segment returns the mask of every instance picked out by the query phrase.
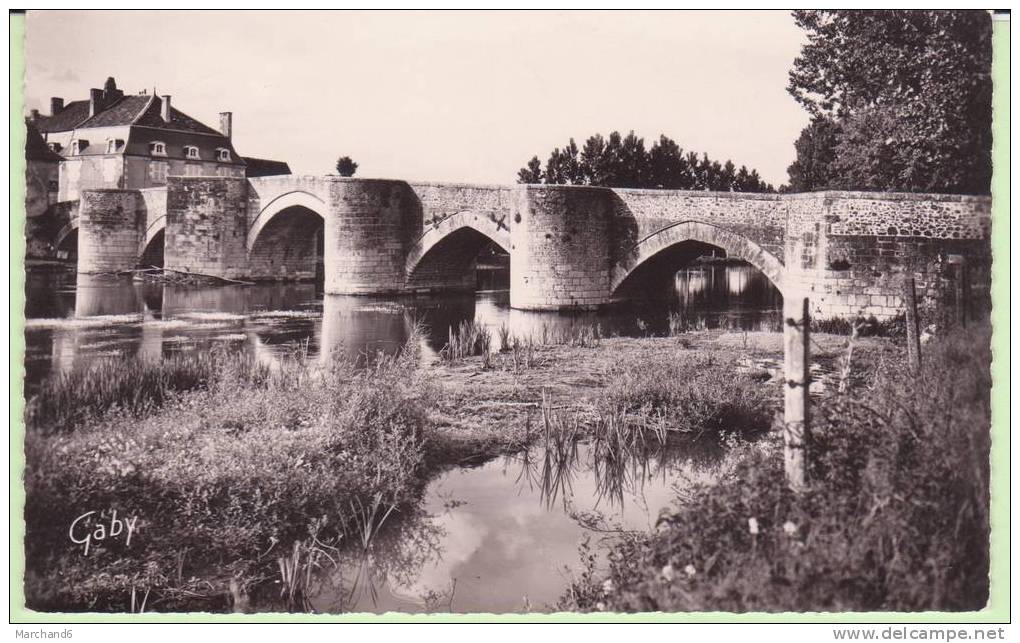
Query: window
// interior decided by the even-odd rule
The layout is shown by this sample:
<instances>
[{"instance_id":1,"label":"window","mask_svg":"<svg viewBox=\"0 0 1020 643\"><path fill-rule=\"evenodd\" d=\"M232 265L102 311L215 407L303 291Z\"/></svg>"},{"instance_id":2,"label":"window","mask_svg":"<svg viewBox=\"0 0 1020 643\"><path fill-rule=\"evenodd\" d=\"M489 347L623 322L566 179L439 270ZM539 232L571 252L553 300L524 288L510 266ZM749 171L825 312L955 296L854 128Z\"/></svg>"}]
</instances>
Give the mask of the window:
<instances>
[{"instance_id":1,"label":"window","mask_svg":"<svg viewBox=\"0 0 1020 643\"><path fill-rule=\"evenodd\" d=\"M183 147L185 152L185 157L189 159L199 159L199 150L197 146L187 145Z\"/></svg>"},{"instance_id":2,"label":"window","mask_svg":"<svg viewBox=\"0 0 1020 643\"><path fill-rule=\"evenodd\" d=\"M202 176L202 166L199 164L187 164L185 168L185 176L193 177L198 176Z\"/></svg>"},{"instance_id":3,"label":"window","mask_svg":"<svg viewBox=\"0 0 1020 643\"><path fill-rule=\"evenodd\" d=\"M88 148L89 142L84 139L77 139L72 142L72 148L71 155L80 155Z\"/></svg>"},{"instance_id":4,"label":"window","mask_svg":"<svg viewBox=\"0 0 1020 643\"><path fill-rule=\"evenodd\" d=\"M60 143L56 142L52 142L48 144L51 151L55 153L60 153L62 149L62 145Z\"/></svg>"},{"instance_id":5,"label":"window","mask_svg":"<svg viewBox=\"0 0 1020 643\"><path fill-rule=\"evenodd\" d=\"M122 149L124 145L124 141L120 139L108 139L107 144L107 153L114 153Z\"/></svg>"},{"instance_id":6,"label":"window","mask_svg":"<svg viewBox=\"0 0 1020 643\"><path fill-rule=\"evenodd\" d=\"M149 181L152 184L157 185L161 185L165 184L168 171L168 163L164 161L154 161L149 163L148 169Z\"/></svg>"},{"instance_id":7,"label":"window","mask_svg":"<svg viewBox=\"0 0 1020 643\"><path fill-rule=\"evenodd\" d=\"M164 142L155 141L150 143L150 154L154 156L166 156L166 150Z\"/></svg>"},{"instance_id":8,"label":"window","mask_svg":"<svg viewBox=\"0 0 1020 643\"><path fill-rule=\"evenodd\" d=\"M225 148L217 148L217 160L220 161L229 162L231 159L230 150Z\"/></svg>"}]
</instances>

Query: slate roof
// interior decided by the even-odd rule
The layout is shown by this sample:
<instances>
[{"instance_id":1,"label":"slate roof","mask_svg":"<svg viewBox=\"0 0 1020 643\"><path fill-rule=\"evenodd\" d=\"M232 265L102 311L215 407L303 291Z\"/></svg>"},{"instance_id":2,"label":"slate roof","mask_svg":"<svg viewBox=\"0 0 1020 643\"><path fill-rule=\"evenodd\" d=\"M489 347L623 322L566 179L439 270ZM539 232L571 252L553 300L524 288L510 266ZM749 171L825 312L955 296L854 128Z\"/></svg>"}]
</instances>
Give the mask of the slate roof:
<instances>
[{"instance_id":1,"label":"slate roof","mask_svg":"<svg viewBox=\"0 0 1020 643\"><path fill-rule=\"evenodd\" d=\"M121 98L105 109L77 126L76 129L81 129L97 127L120 126L132 124L154 97L146 95L130 95Z\"/></svg>"},{"instance_id":2,"label":"slate roof","mask_svg":"<svg viewBox=\"0 0 1020 643\"><path fill-rule=\"evenodd\" d=\"M25 147L26 160L33 161L60 162L64 158L51 150L45 142L37 128L31 123L27 123L26 149Z\"/></svg>"},{"instance_id":3,"label":"slate roof","mask_svg":"<svg viewBox=\"0 0 1020 643\"><path fill-rule=\"evenodd\" d=\"M251 177L289 175L292 173L287 162L251 157L243 157L246 167L246 176Z\"/></svg>"},{"instance_id":4,"label":"slate roof","mask_svg":"<svg viewBox=\"0 0 1020 643\"><path fill-rule=\"evenodd\" d=\"M54 115L50 116L40 116L36 122L36 126L40 132L58 132L71 130L89 118L89 100L82 101L73 101L67 104L61 111Z\"/></svg>"},{"instance_id":5,"label":"slate roof","mask_svg":"<svg viewBox=\"0 0 1020 643\"><path fill-rule=\"evenodd\" d=\"M222 135L219 131L207 126L177 109L171 106L170 123L165 122L161 115L162 99L157 97L135 124L143 126L165 129L171 129L205 134Z\"/></svg>"}]
</instances>

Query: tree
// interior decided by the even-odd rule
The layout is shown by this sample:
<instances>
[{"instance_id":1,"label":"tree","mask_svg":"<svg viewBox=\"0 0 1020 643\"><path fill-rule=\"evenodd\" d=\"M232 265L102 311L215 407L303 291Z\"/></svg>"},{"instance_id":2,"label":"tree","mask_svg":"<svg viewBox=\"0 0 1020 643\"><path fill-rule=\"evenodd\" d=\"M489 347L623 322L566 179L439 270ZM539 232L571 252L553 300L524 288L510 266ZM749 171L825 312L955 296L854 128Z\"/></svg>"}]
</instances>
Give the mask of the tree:
<instances>
[{"instance_id":1,"label":"tree","mask_svg":"<svg viewBox=\"0 0 1020 643\"><path fill-rule=\"evenodd\" d=\"M336 165L336 169L339 175L345 177L350 177L354 175L359 165L348 156L343 156L338 159Z\"/></svg>"},{"instance_id":2,"label":"tree","mask_svg":"<svg viewBox=\"0 0 1020 643\"><path fill-rule=\"evenodd\" d=\"M625 136L614 130L607 138L598 133L589 137L579 151L573 138L563 149L554 148L543 169L536 155L518 173L518 183L570 184L628 188L771 191L772 187L761 181L756 171L739 187L735 184L733 163L728 161L725 166L703 154L701 158L694 152L686 152L675 142L663 134L647 149L643 139L631 131Z\"/></svg>"},{"instance_id":3,"label":"tree","mask_svg":"<svg viewBox=\"0 0 1020 643\"><path fill-rule=\"evenodd\" d=\"M536 155L528 162L526 167L518 171L518 183L527 184L536 184L541 183L544 175L541 168L541 162Z\"/></svg>"},{"instance_id":4,"label":"tree","mask_svg":"<svg viewBox=\"0 0 1020 643\"><path fill-rule=\"evenodd\" d=\"M788 168L790 190L800 192L826 188L832 185L830 178L834 170L831 168L840 131L840 126L834 119L823 115L817 115L801 133L795 144L797 158Z\"/></svg>"},{"instance_id":5,"label":"tree","mask_svg":"<svg viewBox=\"0 0 1020 643\"><path fill-rule=\"evenodd\" d=\"M797 143L797 162L791 166L791 182L825 188L987 193L991 185L991 20L986 11L907 10L881 11L804 10L793 13L796 23L808 32L808 43L794 62L787 89L814 117Z\"/></svg>"}]
</instances>

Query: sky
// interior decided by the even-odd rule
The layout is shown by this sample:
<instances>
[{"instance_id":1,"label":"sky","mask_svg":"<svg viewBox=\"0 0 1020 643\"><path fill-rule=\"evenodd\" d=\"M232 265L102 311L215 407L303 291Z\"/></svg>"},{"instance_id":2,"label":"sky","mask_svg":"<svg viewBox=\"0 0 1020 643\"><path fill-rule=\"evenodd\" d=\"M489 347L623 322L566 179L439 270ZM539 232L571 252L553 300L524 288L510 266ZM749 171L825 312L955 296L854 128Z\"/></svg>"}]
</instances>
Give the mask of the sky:
<instances>
[{"instance_id":1,"label":"sky","mask_svg":"<svg viewBox=\"0 0 1020 643\"><path fill-rule=\"evenodd\" d=\"M662 133L674 139L682 148L757 169L767 181L780 186L795 155L793 143L810 118L785 90L788 72L805 39L786 11L618 12L252 12L30 11L27 24L25 108L48 113L51 95L78 101L112 75L124 91L170 94L175 107L215 128L221 111L233 111L234 145L241 155L286 160L295 174L334 174L336 158L347 154L359 163L358 176L427 181L513 184L518 169L536 154L544 162L552 148L599 133L635 131L649 146Z\"/></svg>"}]
</instances>

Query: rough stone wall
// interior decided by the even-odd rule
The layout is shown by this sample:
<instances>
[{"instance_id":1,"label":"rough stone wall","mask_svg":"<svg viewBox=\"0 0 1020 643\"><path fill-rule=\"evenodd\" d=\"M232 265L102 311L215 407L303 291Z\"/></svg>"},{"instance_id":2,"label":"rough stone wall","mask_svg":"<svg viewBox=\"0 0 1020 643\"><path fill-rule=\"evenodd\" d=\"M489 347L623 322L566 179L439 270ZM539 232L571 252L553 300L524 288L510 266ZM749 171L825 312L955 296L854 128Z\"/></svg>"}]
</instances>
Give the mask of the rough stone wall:
<instances>
[{"instance_id":1,"label":"rough stone wall","mask_svg":"<svg viewBox=\"0 0 1020 643\"><path fill-rule=\"evenodd\" d=\"M952 290L956 272L950 268L950 255L960 255L966 259L968 284L975 297L985 296L990 284L990 198L946 195L826 192L814 194L786 196L790 218L790 237L800 241L787 247L788 284L795 284L789 296L808 296L811 301L812 314L818 318L873 316L879 319L891 319L903 311L903 278L914 276L921 305L932 311L945 301L947 291Z\"/></svg>"},{"instance_id":2,"label":"rough stone wall","mask_svg":"<svg viewBox=\"0 0 1020 643\"><path fill-rule=\"evenodd\" d=\"M167 184L165 250L166 267L229 278L245 277L249 273L246 244L248 201L246 180L234 178L192 177L170 177Z\"/></svg>"},{"instance_id":3,"label":"rough stone wall","mask_svg":"<svg viewBox=\"0 0 1020 643\"><path fill-rule=\"evenodd\" d=\"M400 181L334 178L329 177L328 209L324 229L325 291L331 294L401 293L406 290L405 260L422 220L420 201L407 184Z\"/></svg>"},{"instance_id":4,"label":"rough stone wall","mask_svg":"<svg viewBox=\"0 0 1020 643\"><path fill-rule=\"evenodd\" d=\"M86 190L81 192L79 210L78 272L83 274L127 270L135 267L138 256L139 237L142 233L145 219L138 192L126 190Z\"/></svg>"},{"instance_id":5,"label":"rough stone wall","mask_svg":"<svg viewBox=\"0 0 1020 643\"><path fill-rule=\"evenodd\" d=\"M324 203L328 202L329 188L329 177L302 175L280 175L275 176L248 178L248 213L249 225L254 225L256 218L271 202L283 195L294 192L303 192L313 195Z\"/></svg>"},{"instance_id":6,"label":"rough stone wall","mask_svg":"<svg viewBox=\"0 0 1020 643\"><path fill-rule=\"evenodd\" d=\"M779 195L743 193L660 190L612 189L617 202L616 253L625 253L641 240L670 225L687 220L713 224L745 237L781 259L784 247L786 223L782 199Z\"/></svg>"},{"instance_id":7,"label":"rough stone wall","mask_svg":"<svg viewBox=\"0 0 1020 643\"><path fill-rule=\"evenodd\" d=\"M489 216L491 220L508 229L511 209L513 186L422 183L411 183L410 187L421 203L423 227L437 225L447 218L460 212L470 211Z\"/></svg>"},{"instance_id":8,"label":"rough stone wall","mask_svg":"<svg viewBox=\"0 0 1020 643\"><path fill-rule=\"evenodd\" d=\"M295 206L281 211L262 230L249 251L249 278L261 280L311 280L315 278L317 259L317 238L324 225L324 219L317 213L299 206Z\"/></svg>"},{"instance_id":9,"label":"rough stone wall","mask_svg":"<svg viewBox=\"0 0 1020 643\"><path fill-rule=\"evenodd\" d=\"M591 308L607 303L610 297L611 250L614 207L609 190L575 186L521 186L516 192L511 227L511 306L525 309Z\"/></svg>"}]
</instances>

